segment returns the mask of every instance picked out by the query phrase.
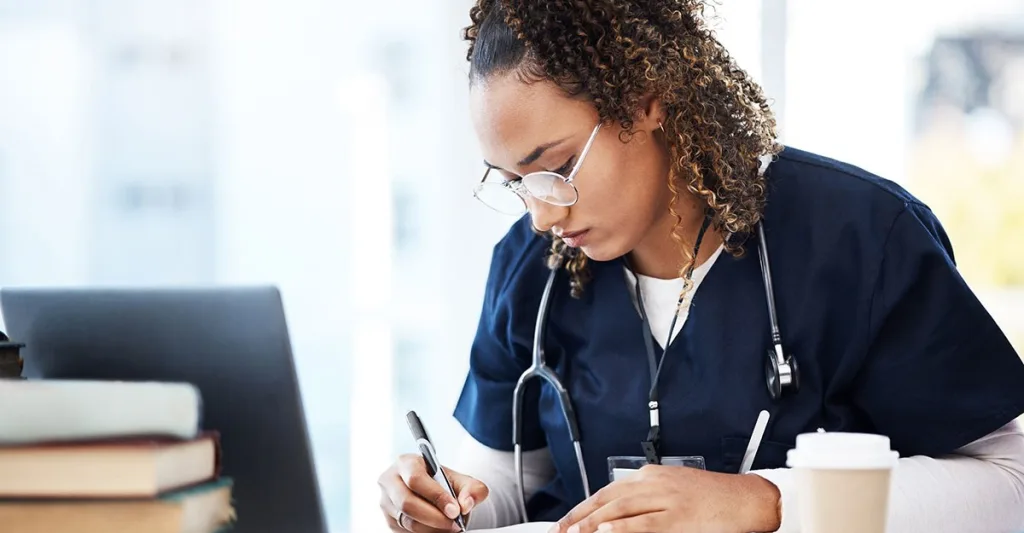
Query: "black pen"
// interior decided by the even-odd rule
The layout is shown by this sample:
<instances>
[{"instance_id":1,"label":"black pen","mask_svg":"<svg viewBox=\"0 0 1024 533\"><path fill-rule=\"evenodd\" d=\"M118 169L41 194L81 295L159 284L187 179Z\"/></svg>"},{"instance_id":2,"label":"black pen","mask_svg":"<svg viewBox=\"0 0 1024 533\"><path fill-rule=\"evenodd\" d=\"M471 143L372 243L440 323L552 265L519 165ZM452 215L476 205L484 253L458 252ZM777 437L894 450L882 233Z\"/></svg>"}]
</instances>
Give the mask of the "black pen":
<instances>
[{"instance_id":1,"label":"black pen","mask_svg":"<svg viewBox=\"0 0 1024 533\"><path fill-rule=\"evenodd\" d=\"M427 473L446 489L456 502L458 502L458 498L437 457L436 451L426 432L424 427L417 414L413 411L407 412L407 422L426 465ZM464 533L467 527L461 514L454 520Z\"/></svg>"}]
</instances>

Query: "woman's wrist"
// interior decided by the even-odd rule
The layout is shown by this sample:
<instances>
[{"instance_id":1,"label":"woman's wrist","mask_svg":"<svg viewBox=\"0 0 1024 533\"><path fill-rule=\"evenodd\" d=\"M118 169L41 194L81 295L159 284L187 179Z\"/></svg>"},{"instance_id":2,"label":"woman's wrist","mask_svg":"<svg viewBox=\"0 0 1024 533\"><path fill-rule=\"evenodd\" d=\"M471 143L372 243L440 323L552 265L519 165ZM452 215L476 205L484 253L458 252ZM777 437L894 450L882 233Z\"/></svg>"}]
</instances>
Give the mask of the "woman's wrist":
<instances>
[{"instance_id":1,"label":"woman's wrist","mask_svg":"<svg viewBox=\"0 0 1024 533\"><path fill-rule=\"evenodd\" d=\"M744 491L745 501L741 508L744 527L744 531L763 533L776 532L781 526L781 493L777 486L770 481L756 474L748 474L743 476L744 484L748 489Z\"/></svg>"}]
</instances>

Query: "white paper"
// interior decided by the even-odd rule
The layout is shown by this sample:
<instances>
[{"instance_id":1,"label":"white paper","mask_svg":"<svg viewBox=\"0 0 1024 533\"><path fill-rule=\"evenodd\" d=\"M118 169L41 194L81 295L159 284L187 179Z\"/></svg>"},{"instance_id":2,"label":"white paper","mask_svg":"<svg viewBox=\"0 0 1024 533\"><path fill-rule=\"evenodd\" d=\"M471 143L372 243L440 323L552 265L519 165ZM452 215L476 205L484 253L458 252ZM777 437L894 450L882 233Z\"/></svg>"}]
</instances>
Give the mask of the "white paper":
<instances>
[{"instance_id":1,"label":"white paper","mask_svg":"<svg viewBox=\"0 0 1024 533\"><path fill-rule=\"evenodd\" d=\"M474 530L470 533L547 533L555 523L553 522L529 522L531 523L521 524L494 529Z\"/></svg>"},{"instance_id":2,"label":"white paper","mask_svg":"<svg viewBox=\"0 0 1024 533\"><path fill-rule=\"evenodd\" d=\"M613 468L612 475L612 481L620 481L638 472L638 469L620 468Z\"/></svg>"}]
</instances>

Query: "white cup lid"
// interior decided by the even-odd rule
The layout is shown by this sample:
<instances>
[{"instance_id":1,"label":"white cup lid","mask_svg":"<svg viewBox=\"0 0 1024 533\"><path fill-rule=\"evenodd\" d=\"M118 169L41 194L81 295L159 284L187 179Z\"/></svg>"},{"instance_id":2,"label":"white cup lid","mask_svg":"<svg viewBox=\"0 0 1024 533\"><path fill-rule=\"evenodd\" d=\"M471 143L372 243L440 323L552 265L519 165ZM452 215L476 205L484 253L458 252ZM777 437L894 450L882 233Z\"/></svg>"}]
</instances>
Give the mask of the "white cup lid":
<instances>
[{"instance_id":1,"label":"white cup lid","mask_svg":"<svg viewBox=\"0 0 1024 533\"><path fill-rule=\"evenodd\" d=\"M830 432L819 432L797 435L796 447L788 452L787 466L794 468L844 469L868 469L895 468L899 457L897 452L891 450L889 438L881 435L858 433Z\"/></svg>"}]
</instances>

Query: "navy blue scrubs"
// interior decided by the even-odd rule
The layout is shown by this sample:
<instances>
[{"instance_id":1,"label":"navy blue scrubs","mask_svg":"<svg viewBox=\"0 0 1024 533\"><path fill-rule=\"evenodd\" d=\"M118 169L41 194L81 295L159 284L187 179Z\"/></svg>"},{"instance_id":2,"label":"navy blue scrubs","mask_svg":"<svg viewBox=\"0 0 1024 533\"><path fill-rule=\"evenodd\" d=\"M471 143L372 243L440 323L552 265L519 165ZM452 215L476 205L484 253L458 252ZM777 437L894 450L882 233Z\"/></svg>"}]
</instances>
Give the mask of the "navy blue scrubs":
<instances>
[{"instance_id":1,"label":"navy blue scrubs","mask_svg":"<svg viewBox=\"0 0 1024 533\"><path fill-rule=\"evenodd\" d=\"M989 433L1024 412L1024 363L956 270L951 243L933 212L899 186L852 166L788 147L769 168L765 225L783 343L798 359L802 374L801 391L773 403L764 382L764 360L772 342L755 238L748 239L743 258L722 253L698 288L687 321L670 346L660 379L662 455L704 455L709 470L736 472L759 411L767 408L773 416L753 468L782 468L798 434L818 429L886 434L902 456L945 454ZM564 272L555 289L547 333L547 359L571 394L579 421L583 453L592 492L608 483L607 456L643 454L640 444L649 430L647 399L650 383L641 319L632 303L621 260L588 263L593 276L580 300L571 298ZM470 355L470 370L454 414L474 438L498 450L512 450L512 405L514 384L530 363L536 313L548 272L543 260L550 243L532 231L526 216L495 247L478 332ZM584 498L575 457L558 401L551 387L533 379L526 397L523 424L524 450L551 448L558 476L527 504L530 520L557 520Z\"/></svg>"}]
</instances>

